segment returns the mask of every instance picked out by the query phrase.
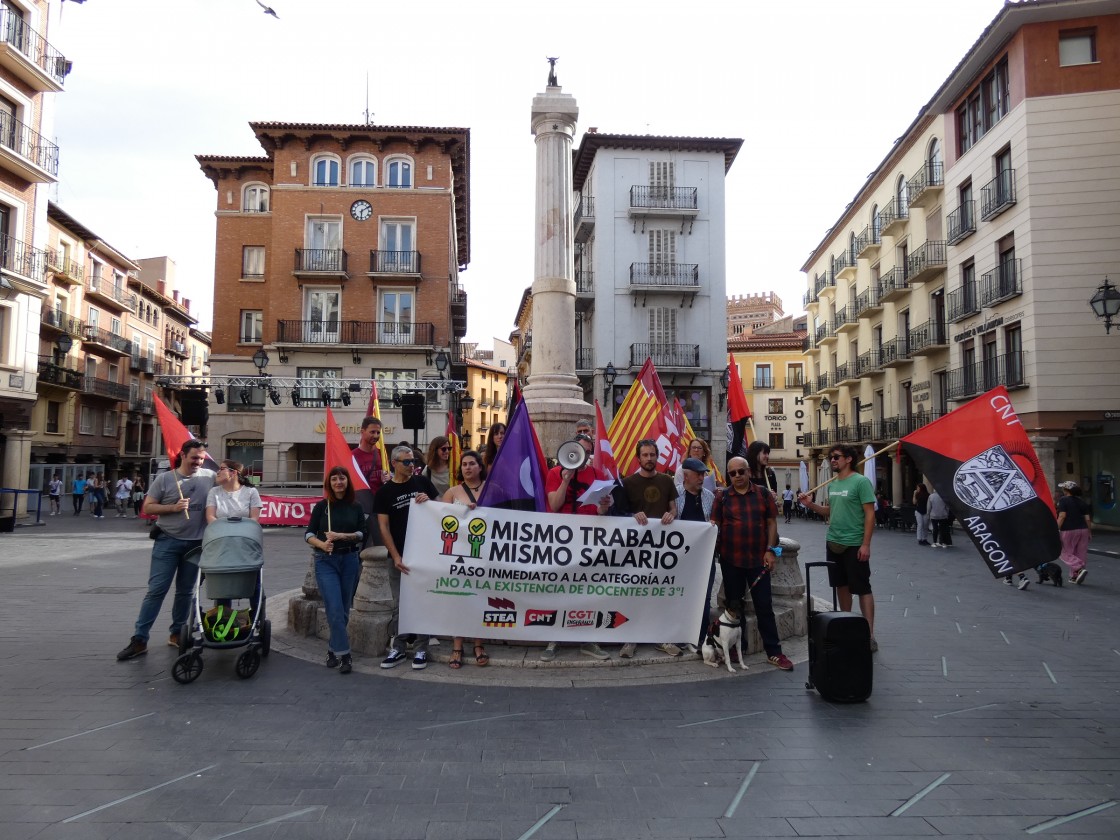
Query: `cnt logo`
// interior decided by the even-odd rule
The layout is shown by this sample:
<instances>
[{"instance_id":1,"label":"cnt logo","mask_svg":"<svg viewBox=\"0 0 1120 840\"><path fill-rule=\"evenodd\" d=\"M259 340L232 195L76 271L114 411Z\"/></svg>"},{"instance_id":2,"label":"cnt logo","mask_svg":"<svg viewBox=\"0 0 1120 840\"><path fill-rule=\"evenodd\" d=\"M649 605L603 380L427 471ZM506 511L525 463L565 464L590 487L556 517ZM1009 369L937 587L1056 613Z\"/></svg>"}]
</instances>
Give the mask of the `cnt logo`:
<instances>
[{"instance_id":1,"label":"cnt logo","mask_svg":"<svg viewBox=\"0 0 1120 840\"><path fill-rule=\"evenodd\" d=\"M555 626L557 617L557 610L550 610L528 609L525 614L524 625L530 627L538 626L543 627L550 627Z\"/></svg>"},{"instance_id":2,"label":"cnt logo","mask_svg":"<svg viewBox=\"0 0 1120 840\"><path fill-rule=\"evenodd\" d=\"M511 628L517 625L517 614L514 601L503 598L488 598L488 609L484 610L483 619L484 626L494 628Z\"/></svg>"}]
</instances>

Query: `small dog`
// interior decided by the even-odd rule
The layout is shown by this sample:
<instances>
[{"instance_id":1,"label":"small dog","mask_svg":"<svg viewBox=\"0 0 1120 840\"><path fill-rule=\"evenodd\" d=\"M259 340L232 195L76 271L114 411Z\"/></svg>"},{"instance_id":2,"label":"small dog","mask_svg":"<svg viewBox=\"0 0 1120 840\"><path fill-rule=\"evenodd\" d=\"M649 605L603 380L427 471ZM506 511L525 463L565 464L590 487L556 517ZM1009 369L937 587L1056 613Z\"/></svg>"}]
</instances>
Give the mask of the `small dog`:
<instances>
[{"instance_id":1,"label":"small dog","mask_svg":"<svg viewBox=\"0 0 1120 840\"><path fill-rule=\"evenodd\" d=\"M1047 562L1037 566L1035 570L1038 575L1038 583L1041 584L1047 581L1052 582L1054 586L1063 587L1063 578L1061 566L1054 562Z\"/></svg>"},{"instance_id":2,"label":"small dog","mask_svg":"<svg viewBox=\"0 0 1120 840\"><path fill-rule=\"evenodd\" d=\"M721 660L732 674L735 670L731 661L731 651L735 650L738 660L741 664L741 670L749 670L745 663L742 650L742 630L740 626L740 616L728 607L721 615L716 623L711 627L702 647L702 655L705 663L713 667L719 667Z\"/></svg>"}]
</instances>

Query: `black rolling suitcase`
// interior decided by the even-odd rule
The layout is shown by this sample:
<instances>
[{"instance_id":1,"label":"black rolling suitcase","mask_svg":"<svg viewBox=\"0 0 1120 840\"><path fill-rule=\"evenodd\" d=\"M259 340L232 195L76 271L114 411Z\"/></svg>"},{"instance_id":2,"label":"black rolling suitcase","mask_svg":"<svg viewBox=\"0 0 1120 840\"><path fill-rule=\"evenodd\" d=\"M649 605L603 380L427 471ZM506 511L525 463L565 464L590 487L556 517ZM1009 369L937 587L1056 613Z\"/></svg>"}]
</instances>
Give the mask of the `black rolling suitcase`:
<instances>
[{"instance_id":1,"label":"black rolling suitcase","mask_svg":"<svg viewBox=\"0 0 1120 840\"><path fill-rule=\"evenodd\" d=\"M828 562L809 562L805 564L806 604L808 635L809 679L806 684L807 690L815 688L823 698L832 702L845 703L865 701L872 694L873 672L869 625L864 617L855 613L838 611L836 593L833 588L833 612L819 612L814 609L810 586L810 568L830 566Z\"/></svg>"}]
</instances>

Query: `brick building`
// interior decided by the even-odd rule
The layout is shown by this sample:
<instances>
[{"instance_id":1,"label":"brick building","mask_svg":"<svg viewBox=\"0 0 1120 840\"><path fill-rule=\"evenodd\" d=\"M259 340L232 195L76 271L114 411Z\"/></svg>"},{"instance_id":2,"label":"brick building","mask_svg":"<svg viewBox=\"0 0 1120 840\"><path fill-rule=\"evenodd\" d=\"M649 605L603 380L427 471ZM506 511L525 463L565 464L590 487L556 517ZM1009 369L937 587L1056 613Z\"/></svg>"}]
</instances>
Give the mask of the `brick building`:
<instances>
[{"instance_id":1,"label":"brick building","mask_svg":"<svg viewBox=\"0 0 1120 840\"><path fill-rule=\"evenodd\" d=\"M406 437L393 395L412 390L424 394L428 425L421 438L441 434L450 396L439 380L464 381L466 369L459 342L466 332L466 299L458 275L469 264L469 129L451 128L253 123L249 125L266 154L252 157L197 156L203 171L215 185L217 226L214 289L213 374L224 377L226 392L210 406L209 440L214 453L245 461L272 483L321 481L324 405L329 404L352 441L367 405L370 379L378 380L387 435ZM441 372L436 361L451 363Z\"/></svg>"}]
</instances>

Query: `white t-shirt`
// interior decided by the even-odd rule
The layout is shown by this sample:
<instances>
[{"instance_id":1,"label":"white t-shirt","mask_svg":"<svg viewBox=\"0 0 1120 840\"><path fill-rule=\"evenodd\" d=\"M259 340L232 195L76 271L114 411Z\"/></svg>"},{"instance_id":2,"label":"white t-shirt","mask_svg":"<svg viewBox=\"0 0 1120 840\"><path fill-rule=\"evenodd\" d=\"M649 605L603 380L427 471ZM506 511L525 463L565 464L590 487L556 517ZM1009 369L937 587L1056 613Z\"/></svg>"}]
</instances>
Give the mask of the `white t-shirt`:
<instances>
[{"instance_id":1,"label":"white t-shirt","mask_svg":"<svg viewBox=\"0 0 1120 840\"><path fill-rule=\"evenodd\" d=\"M116 482L115 493L115 499L129 499L132 488L132 480L125 478L121 478Z\"/></svg>"},{"instance_id":2,"label":"white t-shirt","mask_svg":"<svg viewBox=\"0 0 1120 840\"><path fill-rule=\"evenodd\" d=\"M258 491L255 487L242 485L237 491L232 493L219 486L215 485L210 490L207 496L206 507L215 507L217 519L226 519L234 517L250 518L252 508L262 508L262 502Z\"/></svg>"}]
</instances>

